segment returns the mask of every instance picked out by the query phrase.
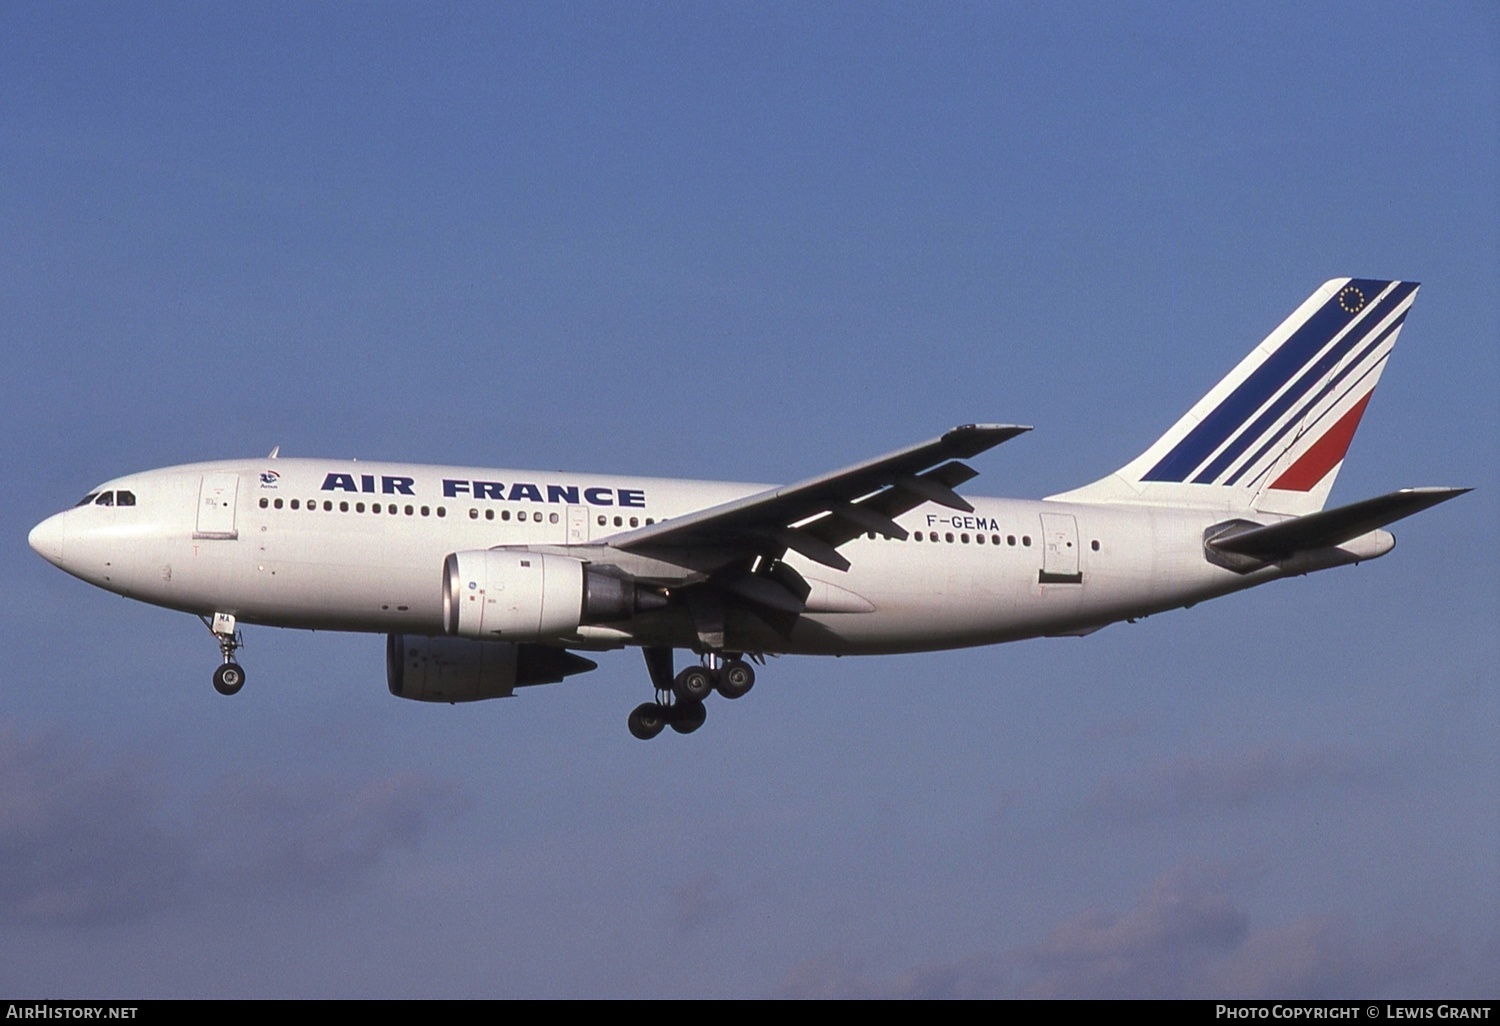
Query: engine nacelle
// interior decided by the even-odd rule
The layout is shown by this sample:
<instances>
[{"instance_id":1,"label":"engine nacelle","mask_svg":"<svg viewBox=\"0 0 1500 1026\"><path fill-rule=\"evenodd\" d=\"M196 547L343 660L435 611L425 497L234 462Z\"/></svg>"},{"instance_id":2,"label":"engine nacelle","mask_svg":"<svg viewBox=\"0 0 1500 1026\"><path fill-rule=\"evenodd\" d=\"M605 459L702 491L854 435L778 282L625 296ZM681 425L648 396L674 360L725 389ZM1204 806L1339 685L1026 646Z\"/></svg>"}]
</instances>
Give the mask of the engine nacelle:
<instances>
[{"instance_id":1,"label":"engine nacelle","mask_svg":"<svg viewBox=\"0 0 1500 1026\"><path fill-rule=\"evenodd\" d=\"M443 637L430 637L390 634L387 646L388 688L393 696L421 701L456 703L511 696L517 687L560 682L567 676L596 669L597 663L566 650L544 646Z\"/></svg>"},{"instance_id":2,"label":"engine nacelle","mask_svg":"<svg viewBox=\"0 0 1500 1026\"><path fill-rule=\"evenodd\" d=\"M665 598L626 580L595 569L578 560L564 556L502 549L460 551L447 556L443 572L444 629L451 635L472 639L526 641L551 639L572 633L582 624L608 623L630 618L639 610L665 605Z\"/></svg>"}]
</instances>

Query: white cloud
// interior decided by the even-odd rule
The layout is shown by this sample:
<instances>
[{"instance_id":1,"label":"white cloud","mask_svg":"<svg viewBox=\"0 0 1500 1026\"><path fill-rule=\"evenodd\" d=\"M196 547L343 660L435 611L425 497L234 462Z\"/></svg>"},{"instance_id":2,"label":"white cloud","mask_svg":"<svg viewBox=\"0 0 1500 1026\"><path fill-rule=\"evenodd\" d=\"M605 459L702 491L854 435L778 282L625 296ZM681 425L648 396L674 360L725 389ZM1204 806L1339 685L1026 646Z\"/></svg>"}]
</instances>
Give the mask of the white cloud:
<instances>
[{"instance_id":1,"label":"white cloud","mask_svg":"<svg viewBox=\"0 0 1500 1026\"><path fill-rule=\"evenodd\" d=\"M183 905L254 896L255 900L356 887L393 851L415 847L434 821L463 806L453 785L416 773L363 781L279 778L262 770L219 782L203 794L183 796L147 763L120 758L105 763L84 746L60 737L24 737L8 726L0 729L0 921L36 925L91 925L134 920ZM167 810L180 806L187 811L175 816Z\"/></svg>"},{"instance_id":2,"label":"white cloud","mask_svg":"<svg viewBox=\"0 0 1500 1026\"><path fill-rule=\"evenodd\" d=\"M1345 787L1371 783L1379 779L1381 767L1368 757L1352 751L1333 747L1301 748L1270 744L1209 753L1185 754L1163 762L1131 778L1106 780L1096 791L1090 803L1096 808L1127 817L1147 817L1241 809L1326 787Z\"/></svg>"},{"instance_id":3,"label":"white cloud","mask_svg":"<svg viewBox=\"0 0 1500 1026\"><path fill-rule=\"evenodd\" d=\"M1304 998L1397 995L1430 978L1442 955L1442 946L1417 938L1383 937L1371 942L1335 916L1305 916L1283 926L1254 929L1249 914L1232 896L1246 874L1227 865L1188 862L1158 877L1146 887L1133 908L1120 914L1092 908L1058 923L1041 941L1001 953L922 965L885 979L862 972L859 964L830 953L793 966L777 989L779 996L847 998L1271 998Z\"/></svg>"}]
</instances>

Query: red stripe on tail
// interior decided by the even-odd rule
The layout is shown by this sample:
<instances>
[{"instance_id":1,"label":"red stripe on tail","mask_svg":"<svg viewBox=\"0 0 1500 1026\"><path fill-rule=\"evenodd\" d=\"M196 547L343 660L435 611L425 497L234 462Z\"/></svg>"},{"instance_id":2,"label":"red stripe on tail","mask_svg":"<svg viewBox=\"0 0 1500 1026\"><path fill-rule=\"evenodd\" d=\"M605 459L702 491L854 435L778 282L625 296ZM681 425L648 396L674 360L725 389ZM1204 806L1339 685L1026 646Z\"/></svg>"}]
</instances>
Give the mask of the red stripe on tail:
<instances>
[{"instance_id":1,"label":"red stripe on tail","mask_svg":"<svg viewBox=\"0 0 1500 1026\"><path fill-rule=\"evenodd\" d=\"M1344 457L1373 390L1342 416L1336 424L1312 445L1310 449L1269 486L1274 489L1308 492L1330 472Z\"/></svg>"}]
</instances>

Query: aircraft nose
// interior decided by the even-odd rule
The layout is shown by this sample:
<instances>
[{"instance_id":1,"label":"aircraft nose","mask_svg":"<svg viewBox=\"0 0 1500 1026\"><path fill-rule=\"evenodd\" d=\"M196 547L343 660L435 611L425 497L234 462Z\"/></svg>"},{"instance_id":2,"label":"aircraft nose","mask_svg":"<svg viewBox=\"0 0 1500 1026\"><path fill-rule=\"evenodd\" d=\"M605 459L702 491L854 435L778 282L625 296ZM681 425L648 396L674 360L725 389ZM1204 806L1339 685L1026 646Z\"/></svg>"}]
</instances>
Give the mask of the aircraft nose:
<instances>
[{"instance_id":1,"label":"aircraft nose","mask_svg":"<svg viewBox=\"0 0 1500 1026\"><path fill-rule=\"evenodd\" d=\"M62 514L57 514L41 522L32 529L28 537L30 547L49 562L60 566L63 558L65 531L62 521Z\"/></svg>"}]
</instances>

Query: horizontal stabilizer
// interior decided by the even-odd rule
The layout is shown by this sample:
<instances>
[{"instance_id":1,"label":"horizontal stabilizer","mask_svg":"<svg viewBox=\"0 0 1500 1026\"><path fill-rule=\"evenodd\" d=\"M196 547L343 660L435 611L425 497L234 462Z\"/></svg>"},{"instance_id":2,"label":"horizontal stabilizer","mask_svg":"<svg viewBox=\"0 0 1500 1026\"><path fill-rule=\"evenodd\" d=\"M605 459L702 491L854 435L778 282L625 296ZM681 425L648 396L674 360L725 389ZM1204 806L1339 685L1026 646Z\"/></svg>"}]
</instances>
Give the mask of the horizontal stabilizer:
<instances>
[{"instance_id":1,"label":"horizontal stabilizer","mask_svg":"<svg viewBox=\"0 0 1500 1026\"><path fill-rule=\"evenodd\" d=\"M1212 549L1268 562L1283 559L1295 553L1336 546L1472 490L1467 488L1428 487L1405 489L1345 506L1313 513L1271 525L1232 529L1208 539L1206 544Z\"/></svg>"}]
</instances>

